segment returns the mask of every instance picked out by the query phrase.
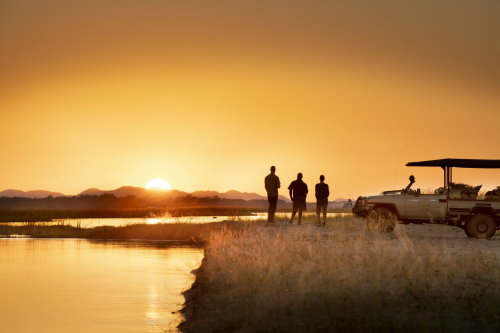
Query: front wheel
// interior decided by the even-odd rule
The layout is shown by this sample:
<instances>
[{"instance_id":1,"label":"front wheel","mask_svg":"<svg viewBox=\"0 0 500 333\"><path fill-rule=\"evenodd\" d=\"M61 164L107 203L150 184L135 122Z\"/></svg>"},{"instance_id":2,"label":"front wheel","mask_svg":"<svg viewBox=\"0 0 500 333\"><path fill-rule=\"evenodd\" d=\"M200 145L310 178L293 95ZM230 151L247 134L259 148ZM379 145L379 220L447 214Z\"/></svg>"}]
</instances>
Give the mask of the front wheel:
<instances>
[{"instance_id":1,"label":"front wheel","mask_svg":"<svg viewBox=\"0 0 500 333\"><path fill-rule=\"evenodd\" d=\"M494 236L496 231L496 224L492 217L488 215L484 214L478 214L471 217L466 223L464 227L464 231L469 238L484 238L488 239Z\"/></svg>"},{"instance_id":2,"label":"front wheel","mask_svg":"<svg viewBox=\"0 0 500 333\"><path fill-rule=\"evenodd\" d=\"M372 211L371 211L367 218L367 226L369 230L372 230L384 232L392 232L395 228L398 222L398 218L390 209L384 208L378 208Z\"/></svg>"}]
</instances>

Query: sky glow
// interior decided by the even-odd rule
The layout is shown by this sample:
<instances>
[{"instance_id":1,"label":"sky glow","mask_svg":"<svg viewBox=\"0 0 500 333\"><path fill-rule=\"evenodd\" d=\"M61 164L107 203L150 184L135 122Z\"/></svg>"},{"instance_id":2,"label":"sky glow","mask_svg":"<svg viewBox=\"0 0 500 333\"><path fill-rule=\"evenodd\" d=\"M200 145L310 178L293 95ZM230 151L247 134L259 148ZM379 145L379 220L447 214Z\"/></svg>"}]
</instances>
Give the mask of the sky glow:
<instances>
[{"instance_id":1,"label":"sky glow","mask_svg":"<svg viewBox=\"0 0 500 333\"><path fill-rule=\"evenodd\" d=\"M410 173L416 175L420 188L441 186L442 172L429 168L404 168L406 162L446 158L499 158L493 143L498 142L500 118L500 38L499 1L321 1L315 2L290 0L285 3L264 1L134 1L130 0L46 1L6 0L0 1L0 107L1 139L0 189L45 190L74 194L91 187L110 189L126 186L141 187L158 174L174 182L176 189L190 192L198 190L235 190L265 194L263 179L274 164L283 186L280 195L300 171L311 188L323 173L334 197L346 197L406 187ZM500 173L457 170L454 179L489 188L500 186Z\"/></svg>"}]
</instances>

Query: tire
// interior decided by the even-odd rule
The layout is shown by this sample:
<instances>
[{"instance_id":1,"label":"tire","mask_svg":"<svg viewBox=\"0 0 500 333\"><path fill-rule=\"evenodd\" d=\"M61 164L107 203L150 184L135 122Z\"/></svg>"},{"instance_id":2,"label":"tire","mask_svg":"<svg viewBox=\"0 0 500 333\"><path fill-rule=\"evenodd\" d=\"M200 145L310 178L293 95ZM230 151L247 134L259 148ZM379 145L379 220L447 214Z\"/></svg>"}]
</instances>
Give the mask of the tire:
<instances>
[{"instance_id":1,"label":"tire","mask_svg":"<svg viewBox=\"0 0 500 333\"><path fill-rule=\"evenodd\" d=\"M473 238L467 230L467 229L464 225L463 231L464 229L464 231L467 236L467 237L472 238Z\"/></svg>"},{"instance_id":2,"label":"tire","mask_svg":"<svg viewBox=\"0 0 500 333\"><path fill-rule=\"evenodd\" d=\"M398 223L398 219L396 215L389 209L385 208L378 208L372 211L371 211L367 218L367 226L369 230L384 232L388 233L393 231Z\"/></svg>"},{"instance_id":3,"label":"tire","mask_svg":"<svg viewBox=\"0 0 500 333\"><path fill-rule=\"evenodd\" d=\"M496 231L496 224L494 220L491 216L484 214L476 214L471 217L466 223L464 227L464 231L469 238L480 238L484 239L484 238L488 239L494 236Z\"/></svg>"}]
</instances>

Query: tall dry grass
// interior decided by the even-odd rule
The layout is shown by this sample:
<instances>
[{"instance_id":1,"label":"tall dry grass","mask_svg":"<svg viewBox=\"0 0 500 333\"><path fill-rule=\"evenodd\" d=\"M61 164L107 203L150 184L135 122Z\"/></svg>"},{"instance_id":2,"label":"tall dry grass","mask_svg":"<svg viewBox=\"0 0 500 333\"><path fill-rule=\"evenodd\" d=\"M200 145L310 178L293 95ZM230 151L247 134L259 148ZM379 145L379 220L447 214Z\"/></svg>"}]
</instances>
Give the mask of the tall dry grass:
<instances>
[{"instance_id":1,"label":"tall dry grass","mask_svg":"<svg viewBox=\"0 0 500 333\"><path fill-rule=\"evenodd\" d=\"M383 234L367 231L365 221L350 217L340 218L327 222L327 228L314 228L311 223L301 227L285 225L272 226L255 224L243 230L212 232L208 239L206 259L198 276L196 310L181 327L185 331L207 331L272 332L290 331L341 332L345 331L366 332L461 332L465 331L497 332L500 323L499 262L479 250L468 250L461 254L453 251L453 244L440 240L413 239L404 233ZM457 241L469 242L466 237Z\"/></svg>"}]
</instances>

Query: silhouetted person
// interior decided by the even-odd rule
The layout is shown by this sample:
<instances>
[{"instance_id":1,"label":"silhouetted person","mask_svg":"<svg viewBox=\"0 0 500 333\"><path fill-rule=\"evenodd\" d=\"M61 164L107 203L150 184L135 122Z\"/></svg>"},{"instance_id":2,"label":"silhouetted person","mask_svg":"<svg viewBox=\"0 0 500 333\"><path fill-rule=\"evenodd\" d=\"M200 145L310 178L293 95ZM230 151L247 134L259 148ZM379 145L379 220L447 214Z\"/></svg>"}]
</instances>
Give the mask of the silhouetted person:
<instances>
[{"instance_id":1,"label":"silhouetted person","mask_svg":"<svg viewBox=\"0 0 500 333\"><path fill-rule=\"evenodd\" d=\"M408 186L404 189L404 192L408 193L408 192L412 186L414 184L416 180L414 176L412 174L409 178L410 182Z\"/></svg>"},{"instance_id":2,"label":"silhouetted person","mask_svg":"<svg viewBox=\"0 0 500 333\"><path fill-rule=\"evenodd\" d=\"M273 165L270 170L272 172L267 176L265 178L265 187L267 192L269 205L268 212L268 222L274 223L274 217L276 210L278 198L278 190L280 187L280 182L279 177L275 175L276 168Z\"/></svg>"},{"instance_id":3,"label":"silhouetted person","mask_svg":"<svg viewBox=\"0 0 500 333\"><path fill-rule=\"evenodd\" d=\"M292 181L289 187L288 186L290 197L293 203L293 210L291 218L289 223L293 223L293 220L298 210L298 215L299 219L298 221L298 225L301 225L302 212L306 210L306 198L308 193L308 189L307 185L302 180L303 176L302 173L298 173L296 180Z\"/></svg>"},{"instance_id":4,"label":"silhouetted person","mask_svg":"<svg viewBox=\"0 0 500 333\"><path fill-rule=\"evenodd\" d=\"M317 205L316 210L318 227L325 226L328 202L328 198L330 193L329 190L329 186L324 182L325 178L322 174L319 179L320 179L320 183L316 184L315 189L315 194L317 201ZM323 223L321 223L320 215L322 211L323 215Z\"/></svg>"}]
</instances>

